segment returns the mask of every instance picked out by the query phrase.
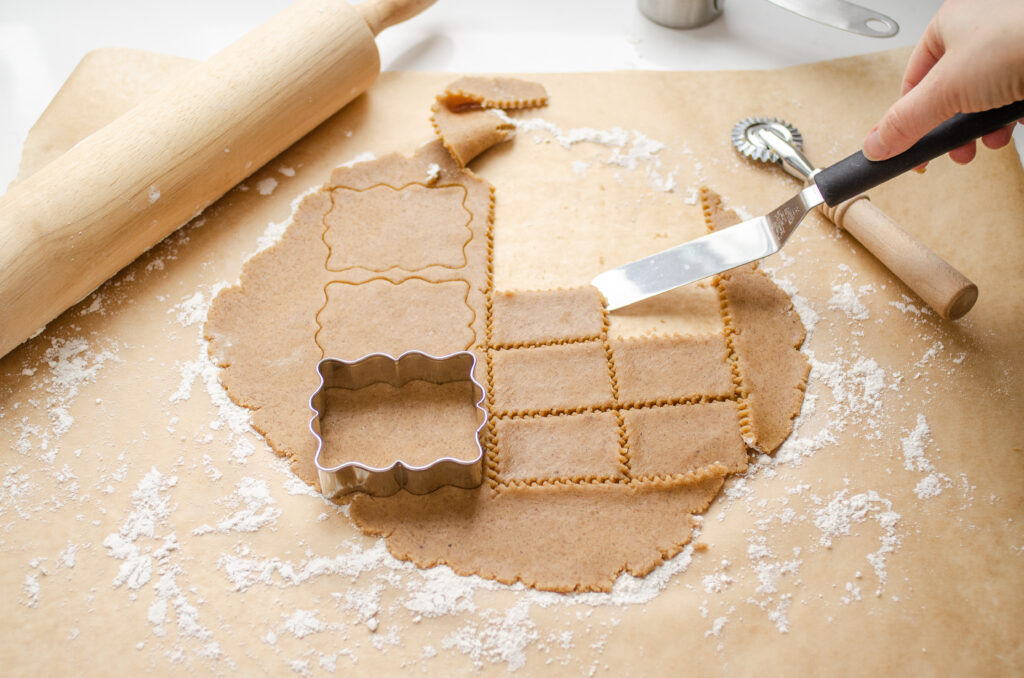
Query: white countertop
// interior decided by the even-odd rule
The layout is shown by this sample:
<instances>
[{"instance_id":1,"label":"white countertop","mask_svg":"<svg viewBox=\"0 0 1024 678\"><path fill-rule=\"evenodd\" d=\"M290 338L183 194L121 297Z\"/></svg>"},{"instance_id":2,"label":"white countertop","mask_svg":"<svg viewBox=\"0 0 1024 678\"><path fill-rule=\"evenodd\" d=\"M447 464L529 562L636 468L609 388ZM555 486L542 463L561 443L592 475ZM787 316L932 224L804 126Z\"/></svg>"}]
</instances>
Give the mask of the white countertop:
<instances>
[{"instance_id":1,"label":"white countertop","mask_svg":"<svg viewBox=\"0 0 1024 678\"><path fill-rule=\"evenodd\" d=\"M815 23L762 0L725 0L724 13L710 24L693 30L673 30L653 24L638 11L635 0L441 0L417 18L383 32L378 39L383 69L465 72L585 71L631 69L707 70L773 68L894 48L914 44L942 0L896 0L868 2L897 21L901 31L893 38L880 39L858 36ZM142 0L35 0L31 2L0 2L0 188L16 175L21 146L29 129L79 61L90 50L103 47L131 47L204 60L288 5L288 0L183 0L171 3Z\"/></svg>"}]
</instances>

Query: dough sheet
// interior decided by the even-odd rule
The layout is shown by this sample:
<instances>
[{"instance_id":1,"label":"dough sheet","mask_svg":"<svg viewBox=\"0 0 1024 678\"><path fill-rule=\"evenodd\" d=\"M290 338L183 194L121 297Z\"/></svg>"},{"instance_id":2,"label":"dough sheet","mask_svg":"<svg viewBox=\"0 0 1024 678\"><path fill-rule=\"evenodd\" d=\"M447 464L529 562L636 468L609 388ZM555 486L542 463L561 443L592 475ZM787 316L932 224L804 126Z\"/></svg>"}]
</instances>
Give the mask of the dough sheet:
<instances>
[{"instance_id":1,"label":"dough sheet","mask_svg":"<svg viewBox=\"0 0 1024 678\"><path fill-rule=\"evenodd\" d=\"M495 193L479 176L446 163L450 180L439 182L441 161L436 142L407 159L391 157L352 167L357 183L338 170L328 187L308 196L282 241L245 265L240 286L223 291L230 304L222 311L219 296L212 304L205 333L227 376L224 382L234 402L259 411L267 439L308 484L319 486L308 459L310 444L291 449L273 441L295 440L306 422L295 409L265 390L268 369L292 385L278 392L290 395L307 383L294 363L266 359L295 352L290 345L246 347L247 339L283 312L295 317L287 324L297 326L320 303L313 340L323 356L353 361L367 354L419 350L439 356L474 349L484 369L490 423L483 435L486 484L475 490L448 490L437 497L352 498L351 517L367 534L384 536L394 556L428 568L443 562L457 572L558 591L608 591L622 570L641 577L690 539L677 525L631 524L615 549L605 550L598 529L565 519L565 510L596 515L609 495L629 496L638 508L649 502L668 507L673 496L681 508L672 523L691 524L690 512L703 512L724 475L747 470L746 439L752 448L773 452L787 435L798 412L809 366L798 350L805 336L789 299L753 266L714 279L722 319L718 332L705 336L610 337L610 317L595 287L495 292L493 281L493 215L490 209L469 210L470 191ZM421 467L443 457L471 458L476 436L472 393L453 403L414 382L398 389L382 384L356 391L330 390L321 433L327 467L352 461L383 469L398 461ZM433 123L453 161L464 164L455 147L474 147L473 157L498 141L482 128L470 139L460 124L439 125L435 103ZM724 228L739 220L706 188L700 195L707 228ZM293 255L317 247L288 247L292 228L306 240L317 238L328 252L319 267L311 257ZM281 299L272 306L238 316L234 302L240 294ZM577 530L592 531L593 549L578 555L565 554ZM480 494L471 511L454 511L448 516L438 509L466 493ZM390 275L357 283L340 280L350 269ZM572 498L548 505L531 495L537 486L549 497L562 491ZM446 113L453 119L478 116L482 111L457 108ZM502 92L538 89L505 78ZM324 292L308 298L309 285L299 279L319 280ZM561 546L554 554L539 545L557 535ZM430 184L405 181L417 168ZM486 325L481 336L472 331L476 318ZM509 109L525 107L531 100L512 100ZM311 221L320 213L321 233ZM431 397L439 399L431 417Z\"/></svg>"}]
</instances>

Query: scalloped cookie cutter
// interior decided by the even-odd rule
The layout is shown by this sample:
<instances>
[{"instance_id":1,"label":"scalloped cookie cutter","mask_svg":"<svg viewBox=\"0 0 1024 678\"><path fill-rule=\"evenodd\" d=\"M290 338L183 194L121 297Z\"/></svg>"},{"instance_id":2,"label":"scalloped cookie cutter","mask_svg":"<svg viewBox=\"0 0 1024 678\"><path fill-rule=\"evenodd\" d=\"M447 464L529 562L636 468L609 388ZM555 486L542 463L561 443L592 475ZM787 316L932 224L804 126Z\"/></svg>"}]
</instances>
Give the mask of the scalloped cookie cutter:
<instances>
[{"instance_id":1,"label":"scalloped cookie cutter","mask_svg":"<svg viewBox=\"0 0 1024 678\"><path fill-rule=\"evenodd\" d=\"M315 412L310 422L310 429L318 441L314 459L318 472L322 494L329 498L358 491L377 496L390 496L403 489L413 494L428 494L446 485L467 489L478 487L483 479L483 448L480 442L480 434L487 422L487 411L482 405L486 396L484 387L473 377L478 360L473 353L465 351L438 357L415 351L409 351L397 357L380 353L369 354L353 361L325 358L317 363L320 385L310 398L310 408ZM482 416L474 435L477 455L467 460L450 457L441 457L423 466L410 465L398 459L388 467L373 467L352 460L335 466L326 466L322 461L324 442L321 432L321 422L327 413L327 390L333 388L356 390L381 383L398 388L416 380L437 384L467 381L472 383L476 397L475 406Z\"/></svg>"}]
</instances>

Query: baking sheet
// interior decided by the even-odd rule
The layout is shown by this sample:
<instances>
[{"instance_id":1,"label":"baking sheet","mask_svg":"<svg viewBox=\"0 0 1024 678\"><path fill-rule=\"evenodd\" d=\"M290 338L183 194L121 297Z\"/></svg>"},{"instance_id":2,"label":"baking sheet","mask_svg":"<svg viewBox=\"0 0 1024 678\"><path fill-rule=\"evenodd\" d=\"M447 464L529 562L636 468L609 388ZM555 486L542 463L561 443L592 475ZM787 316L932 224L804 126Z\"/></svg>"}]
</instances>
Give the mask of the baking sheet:
<instances>
[{"instance_id":1,"label":"baking sheet","mask_svg":"<svg viewBox=\"0 0 1024 678\"><path fill-rule=\"evenodd\" d=\"M308 493L248 428L246 414L227 402L201 340L203 312L218 287L235 281L244 259L287 220L292 199L324 180L331 168L367 153L408 152L431 138L428 105L452 74L385 73L370 91L0 362L0 439L7 454L0 494L2 590L19 605L2 621L4 657L21 673L124 670L320 674L408 669L486 672L652 674L689 664L707 672L812 672L835 664L850 672L1010 674L1021 669L1022 549L1020 315L1024 178L1013 151L987 152L968 169L937 160L924 176L907 175L873 192L873 200L978 283L982 296L973 312L957 324L940 321L852 240L816 216L766 266L791 295L811 333L805 348L814 365L804 415L779 457L732 481L705 517L701 552L685 551L642 582L623 579L611 595L565 597L511 589L437 569L425 573L388 558L381 543L360 536L341 510ZM767 72L546 74L534 76L551 92L551 105L535 113L549 123L479 157L472 168L496 187L495 285L500 290L582 284L598 272L699 234L703 224L693 191L708 184L743 214L761 214L796 191L795 180L740 159L729 146L730 125L749 114L778 114L802 128L809 157L823 165L851 152L897 86L905 50ZM23 167L30 171L111 117L184 61L114 49L95 53L77 71L30 135ZM628 131L626 145L560 143L573 128ZM614 322L625 331L643 332L642 321L624 314ZM57 642L58 651L42 651L41 639Z\"/></svg>"}]
</instances>

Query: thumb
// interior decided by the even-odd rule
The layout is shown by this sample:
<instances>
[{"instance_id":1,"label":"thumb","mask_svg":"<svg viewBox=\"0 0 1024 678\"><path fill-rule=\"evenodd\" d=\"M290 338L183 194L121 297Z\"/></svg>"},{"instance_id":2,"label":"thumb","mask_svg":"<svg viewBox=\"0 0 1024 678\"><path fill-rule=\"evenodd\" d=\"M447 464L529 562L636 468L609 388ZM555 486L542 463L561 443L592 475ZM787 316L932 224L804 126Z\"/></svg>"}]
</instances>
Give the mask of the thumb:
<instances>
[{"instance_id":1,"label":"thumb","mask_svg":"<svg viewBox=\"0 0 1024 678\"><path fill-rule=\"evenodd\" d=\"M951 96L946 96L941 85L941 61L921 82L893 104L865 139L863 150L865 157L872 161L884 160L904 152L929 131L958 112Z\"/></svg>"}]
</instances>

